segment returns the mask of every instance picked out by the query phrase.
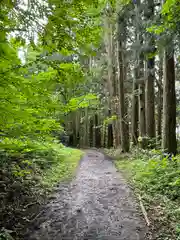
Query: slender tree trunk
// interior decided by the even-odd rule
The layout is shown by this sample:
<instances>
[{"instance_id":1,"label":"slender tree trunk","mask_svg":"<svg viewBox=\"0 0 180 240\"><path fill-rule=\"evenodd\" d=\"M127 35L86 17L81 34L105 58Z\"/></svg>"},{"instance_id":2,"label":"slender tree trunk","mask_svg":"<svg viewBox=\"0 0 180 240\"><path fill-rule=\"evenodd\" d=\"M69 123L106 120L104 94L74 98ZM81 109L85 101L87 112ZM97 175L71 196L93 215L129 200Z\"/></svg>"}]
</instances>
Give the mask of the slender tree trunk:
<instances>
[{"instance_id":1,"label":"slender tree trunk","mask_svg":"<svg viewBox=\"0 0 180 240\"><path fill-rule=\"evenodd\" d=\"M125 56L124 51L125 51L124 46L125 38L125 25L124 20L123 18L119 16L118 19L118 25L117 23L118 28L117 30L118 36L118 59L118 67L119 65L118 72L119 88L120 108L120 118L121 122L120 126L121 134L121 147L123 152L128 152L129 150L129 124L127 116L127 106L125 105L124 86L124 82L126 74L125 60Z\"/></svg>"},{"instance_id":2,"label":"slender tree trunk","mask_svg":"<svg viewBox=\"0 0 180 240\"><path fill-rule=\"evenodd\" d=\"M116 107L114 103L114 101L116 90L116 84L115 65L115 50L113 32L114 34L114 29L112 17L113 13L112 10L109 10L105 17L105 24L106 28L105 35L105 40L107 56L108 70L108 77L107 86L109 94L108 99L108 103L110 111L108 116L111 117L111 115L115 115L116 113ZM112 132L111 134L111 130L108 130L108 138L111 138L113 133L113 144L116 148L118 144L118 140L116 128L116 123L117 122L113 121L112 126ZM109 129L110 127L107 128Z\"/></svg>"},{"instance_id":3,"label":"slender tree trunk","mask_svg":"<svg viewBox=\"0 0 180 240\"><path fill-rule=\"evenodd\" d=\"M89 133L89 137L90 147L93 147L93 120L91 116L90 120Z\"/></svg>"},{"instance_id":4,"label":"slender tree trunk","mask_svg":"<svg viewBox=\"0 0 180 240\"><path fill-rule=\"evenodd\" d=\"M116 49L115 45L115 41L112 35L112 85L113 89L112 108L112 115L116 116L116 120L113 120L113 139L114 137L113 144L113 145L116 149L120 144L120 138L119 133L120 131L119 126L118 109L117 105L118 103L117 99L118 95L117 86L116 67L116 60L115 51ZM113 29L114 31L114 28Z\"/></svg>"},{"instance_id":5,"label":"slender tree trunk","mask_svg":"<svg viewBox=\"0 0 180 240\"><path fill-rule=\"evenodd\" d=\"M84 132L83 117L84 117L83 113L84 113L82 109L78 110L80 111L80 140L79 138L80 147L83 147L84 142L83 141Z\"/></svg>"},{"instance_id":6,"label":"slender tree trunk","mask_svg":"<svg viewBox=\"0 0 180 240\"><path fill-rule=\"evenodd\" d=\"M165 52L164 63L164 73L163 94L163 126L162 143L162 147L165 151L169 153L176 154L177 150L176 133L176 104L175 83L175 69L174 56L172 52L170 55L168 51Z\"/></svg>"},{"instance_id":7,"label":"slender tree trunk","mask_svg":"<svg viewBox=\"0 0 180 240\"><path fill-rule=\"evenodd\" d=\"M145 149L146 147L147 142L146 139L146 126L145 109L145 83L143 80L139 85L139 132L140 132L139 134L141 138L140 142L141 148ZM144 77L144 60L143 53L140 54L139 71L139 77L142 78ZM142 42L143 42L142 38L141 41Z\"/></svg>"},{"instance_id":8,"label":"slender tree trunk","mask_svg":"<svg viewBox=\"0 0 180 240\"><path fill-rule=\"evenodd\" d=\"M153 57L149 57L147 61L147 77L145 87L145 91L146 111L146 130L148 139L151 139L155 137L155 100L154 86L155 74L155 68L154 70L155 62L155 58ZM148 21L149 20L154 16L154 1L152 0L148 0L148 10L146 16ZM149 53L152 54L154 53L154 40L152 35L150 34L147 35L148 44L151 48L151 49Z\"/></svg>"},{"instance_id":9,"label":"slender tree trunk","mask_svg":"<svg viewBox=\"0 0 180 240\"><path fill-rule=\"evenodd\" d=\"M88 112L88 108L86 108L84 109L85 113L84 126L84 146L87 147L89 146L89 125Z\"/></svg>"},{"instance_id":10,"label":"slender tree trunk","mask_svg":"<svg viewBox=\"0 0 180 240\"><path fill-rule=\"evenodd\" d=\"M133 82L133 87L132 104L132 129L131 127L132 133L132 139L133 145L137 145L138 141L138 87L137 80L139 76L138 72L138 68L136 65L135 70L135 72Z\"/></svg>"},{"instance_id":11,"label":"slender tree trunk","mask_svg":"<svg viewBox=\"0 0 180 240\"><path fill-rule=\"evenodd\" d=\"M95 143L96 141L95 146L98 148L102 147L101 146L101 135L100 131L98 118L98 114L95 114Z\"/></svg>"},{"instance_id":12,"label":"slender tree trunk","mask_svg":"<svg viewBox=\"0 0 180 240\"><path fill-rule=\"evenodd\" d=\"M116 147L114 148L118 148L121 144L120 129L120 124L119 109L119 100L118 93L116 93L116 98L114 99L116 99L114 104L116 113L115 127L116 137L116 142L114 146Z\"/></svg>"},{"instance_id":13,"label":"slender tree trunk","mask_svg":"<svg viewBox=\"0 0 180 240\"><path fill-rule=\"evenodd\" d=\"M107 129L105 122L103 125L103 140L102 145L105 149L107 146L106 142L107 134L106 128Z\"/></svg>"},{"instance_id":14,"label":"slender tree trunk","mask_svg":"<svg viewBox=\"0 0 180 240\"><path fill-rule=\"evenodd\" d=\"M136 50L136 57L135 76L135 80L133 88L136 91L137 86L136 85L138 80L139 87L138 85L138 105L134 96L133 109L133 122L132 120L133 126L133 132L135 132L134 143L137 138L136 125L138 124L136 123L139 116L139 131L140 141L139 141L141 148L146 148L146 128L145 109L145 90L144 71L144 51L143 53L140 49ZM141 6L141 0L137 0L137 5L135 5L136 19L135 23L136 29L136 40L141 44L139 45L143 45L144 40L143 42L142 28L139 22L139 19L142 13L140 6ZM138 107L138 117L137 117L135 112Z\"/></svg>"},{"instance_id":15,"label":"slender tree trunk","mask_svg":"<svg viewBox=\"0 0 180 240\"><path fill-rule=\"evenodd\" d=\"M108 124L107 126L108 136L107 142L108 148L114 147L113 146L113 129L112 124Z\"/></svg>"},{"instance_id":16,"label":"slender tree trunk","mask_svg":"<svg viewBox=\"0 0 180 240\"><path fill-rule=\"evenodd\" d=\"M146 148L146 132L145 115L145 88L143 83L139 85L139 120L140 122L139 127L141 140L140 141L141 148Z\"/></svg>"},{"instance_id":17,"label":"slender tree trunk","mask_svg":"<svg viewBox=\"0 0 180 240\"><path fill-rule=\"evenodd\" d=\"M154 58L148 60L148 76L146 82L145 88L146 98L146 129L148 138L154 138L155 136L155 112L154 95L155 97L154 90L154 79L155 77L153 73L152 72L154 68Z\"/></svg>"},{"instance_id":18,"label":"slender tree trunk","mask_svg":"<svg viewBox=\"0 0 180 240\"><path fill-rule=\"evenodd\" d=\"M78 110L76 113L75 119L76 117L76 127L75 125L76 131L76 141L77 143L76 145L78 148L80 143L79 142L80 138L79 140L80 136L80 132L79 134L80 130L80 125L79 127L80 122L80 118L79 114L80 114Z\"/></svg>"},{"instance_id":19,"label":"slender tree trunk","mask_svg":"<svg viewBox=\"0 0 180 240\"><path fill-rule=\"evenodd\" d=\"M162 117L163 101L163 86L162 82L163 74L163 59L160 55L159 66L158 81L158 85L157 102L157 144L159 144L161 140L162 136Z\"/></svg>"}]
</instances>

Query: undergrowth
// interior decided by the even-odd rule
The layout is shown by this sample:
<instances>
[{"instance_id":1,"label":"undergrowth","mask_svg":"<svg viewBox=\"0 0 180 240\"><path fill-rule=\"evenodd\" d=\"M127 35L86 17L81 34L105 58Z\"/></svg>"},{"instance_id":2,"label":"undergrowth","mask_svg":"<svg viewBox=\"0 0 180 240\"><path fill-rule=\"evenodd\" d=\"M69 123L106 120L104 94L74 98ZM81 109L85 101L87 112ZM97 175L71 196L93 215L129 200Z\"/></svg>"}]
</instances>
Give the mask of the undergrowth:
<instances>
[{"instance_id":1,"label":"undergrowth","mask_svg":"<svg viewBox=\"0 0 180 240\"><path fill-rule=\"evenodd\" d=\"M148 213L151 223L151 239L164 240L180 240L180 172L180 156L169 158L167 156L163 156L162 153L156 150L148 151L137 149L133 149L132 153L127 155L123 155L119 156L115 162L118 169L124 173L125 178L129 179L130 184L133 186L136 194L140 194L143 200L143 203ZM113 150L111 150L109 154L113 155Z\"/></svg>"},{"instance_id":2,"label":"undergrowth","mask_svg":"<svg viewBox=\"0 0 180 240\"><path fill-rule=\"evenodd\" d=\"M31 223L36 216L40 207L46 200L48 195L56 184L67 179L72 176L73 172L77 166L82 154L83 153L79 150L67 148L55 141L36 141L9 139L7 138L0 142L0 198L0 225L1 229L0 236L0 240L9 239L19 239L23 233L27 225Z\"/></svg>"}]
</instances>

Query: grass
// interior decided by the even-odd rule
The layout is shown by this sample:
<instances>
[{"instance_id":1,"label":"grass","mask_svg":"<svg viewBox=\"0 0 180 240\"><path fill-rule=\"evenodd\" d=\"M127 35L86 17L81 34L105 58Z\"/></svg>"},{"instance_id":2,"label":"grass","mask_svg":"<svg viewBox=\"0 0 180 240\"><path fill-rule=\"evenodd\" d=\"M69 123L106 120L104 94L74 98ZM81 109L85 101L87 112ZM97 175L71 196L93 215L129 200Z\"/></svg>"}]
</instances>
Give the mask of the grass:
<instances>
[{"instance_id":1,"label":"grass","mask_svg":"<svg viewBox=\"0 0 180 240\"><path fill-rule=\"evenodd\" d=\"M0 186L2 190L1 204L0 213L1 217L0 226L0 240L21 239L23 238L24 231L32 220L38 213L41 205L45 204L48 197L58 183L68 180L69 181L73 176L83 154L83 152L77 149L73 149L65 147L61 144L56 143L51 141L47 142L19 141L21 140L15 141L11 139L0 145L1 163L0 173L1 177Z\"/></svg>"},{"instance_id":2,"label":"grass","mask_svg":"<svg viewBox=\"0 0 180 240\"><path fill-rule=\"evenodd\" d=\"M73 174L78 165L79 161L83 155L82 151L78 150L79 149L64 148L62 149L61 150L62 156L64 157L63 160L62 160L58 162L49 169L43 174L42 181L43 185L44 185L49 188L52 189L54 185L61 181L63 181L69 179Z\"/></svg>"},{"instance_id":3,"label":"grass","mask_svg":"<svg viewBox=\"0 0 180 240\"><path fill-rule=\"evenodd\" d=\"M151 239L162 240L180 240L180 172L180 155L171 160L163 157L159 152L155 151L142 151L135 148L132 153L127 155L119 155L119 157L116 156L115 164L118 170L120 170L129 183L134 189L135 195L140 194L141 197L151 223L150 230ZM111 155L113 155L111 151Z\"/></svg>"}]
</instances>

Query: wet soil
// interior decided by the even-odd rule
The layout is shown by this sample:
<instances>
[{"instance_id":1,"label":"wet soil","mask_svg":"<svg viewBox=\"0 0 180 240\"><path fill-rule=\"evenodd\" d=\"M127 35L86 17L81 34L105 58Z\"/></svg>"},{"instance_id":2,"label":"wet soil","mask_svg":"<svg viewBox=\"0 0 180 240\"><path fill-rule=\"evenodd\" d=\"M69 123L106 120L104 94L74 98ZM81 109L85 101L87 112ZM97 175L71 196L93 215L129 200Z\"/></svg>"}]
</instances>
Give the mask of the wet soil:
<instances>
[{"instance_id":1,"label":"wet soil","mask_svg":"<svg viewBox=\"0 0 180 240\"><path fill-rule=\"evenodd\" d=\"M121 175L116 169L112 161L102 154L93 150L88 150L80 163L76 176L70 184L60 184L57 191L47 205L43 207L43 208L35 220L33 225L29 228L24 239L33 240L144 240L147 229L146 228L144 220L140 213L138 205L135 200L132 192Z\"/></svg>"}]
</instances>

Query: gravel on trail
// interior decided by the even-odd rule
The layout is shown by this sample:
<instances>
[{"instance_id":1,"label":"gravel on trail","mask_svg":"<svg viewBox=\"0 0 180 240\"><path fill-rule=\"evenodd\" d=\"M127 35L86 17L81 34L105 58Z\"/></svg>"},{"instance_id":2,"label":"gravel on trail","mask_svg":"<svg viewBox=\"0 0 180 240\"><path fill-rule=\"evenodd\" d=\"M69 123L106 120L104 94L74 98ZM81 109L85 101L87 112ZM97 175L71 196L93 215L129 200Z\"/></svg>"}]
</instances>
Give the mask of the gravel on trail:
<instances>
[{"instance_id":1,"label":"gravel on trail","mask_svg":"<svg viewBox=\"0 0 180 240\"><path fill-rule=\"evenodd\" d=\"M76 177L68 184L60 184L57 191L47 205L43 207L43 210L35 220L35 222L24 239L33 240L144 240L147 229L143 218L140 213L138 205L134 199L132 192L121 175L116 169L112 161L108 160L103 154L93 150L87 150L77 170Z\"/></svg>"}]
</instances>

